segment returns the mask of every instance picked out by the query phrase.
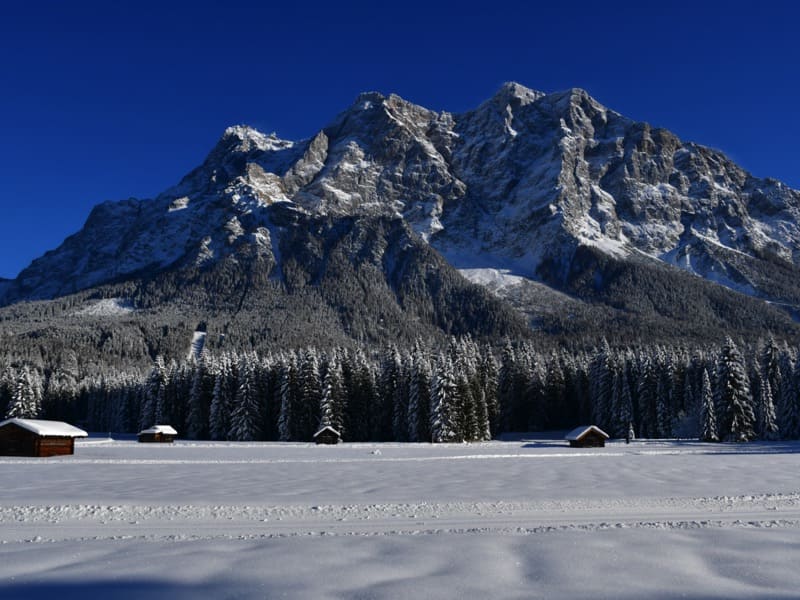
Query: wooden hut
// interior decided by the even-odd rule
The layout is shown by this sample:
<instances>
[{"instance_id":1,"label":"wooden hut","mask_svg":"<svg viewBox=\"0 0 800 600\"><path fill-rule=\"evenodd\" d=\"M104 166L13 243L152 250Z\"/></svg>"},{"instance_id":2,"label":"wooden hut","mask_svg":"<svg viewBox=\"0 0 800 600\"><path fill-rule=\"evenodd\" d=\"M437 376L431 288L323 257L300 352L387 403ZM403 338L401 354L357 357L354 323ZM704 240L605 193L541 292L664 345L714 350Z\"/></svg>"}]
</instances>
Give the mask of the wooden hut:
<instances>
[{"instance_id":1,"label":"wooden hut","mask_svg":"<svg viewBox=\"0 0 800 600\"><path fill-rule=\"evenodd\" d=\"M592 425L588 426L581 426L569 432L565 437L571 447L605 447L605 440L610 437L606 433L596 426Z\"/></svg>"},{"instance_id":2,"label":"wooden hut","mask_svg":"<svg viewBox=\"0 0 800 600\"><path fill-rule=\"evenodd\" d=\"M324 444L333 445L338 444L341 439L341 434L331 426L325 426L315 433L313 437L316 444Z\"/></svg>"},{"instance_id":3,"label":"wooden hut","mask_svg":"<svg viewBox=\"0 0 800 600\"><path fill-rule=\"evenodd\" d=\"M155 425L138 433L138 442L143 443L172 443L177 435L177 431L172 427L168 425Z\"/></svg>"},{"instance_id":4,"label":"wooden hut","mask_svg":"<svg viewBox=\"0 0 800 600\"><path fill-rule=\"evenodd\" d=\"M13 418L0 422L0 455L15 456L45 457L74 454L74 441L76 437L88 437L87 432L63 422L43 420Z\"/></svg>"}]
</instances>

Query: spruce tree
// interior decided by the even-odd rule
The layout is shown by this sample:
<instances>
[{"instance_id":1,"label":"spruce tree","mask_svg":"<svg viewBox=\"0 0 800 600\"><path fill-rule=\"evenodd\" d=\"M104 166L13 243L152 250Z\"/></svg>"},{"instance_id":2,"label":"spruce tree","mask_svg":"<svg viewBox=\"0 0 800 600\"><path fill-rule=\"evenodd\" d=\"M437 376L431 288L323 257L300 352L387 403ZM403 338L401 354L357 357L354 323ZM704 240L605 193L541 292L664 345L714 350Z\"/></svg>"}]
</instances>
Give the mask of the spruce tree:
<instances>
[{"instance_id":1,"label":"spruce tree","mask_svg":"<svg viewBox=\"0 0 800 600\"><path fill-rule=\"evenodd\" d=\"M800 385L800 362L793 362L788 352L784 352L781 356L782 375L778 425L783 439L797 439L800 435Z\"/></svg>"},{"instance_id":2,"label":"spruce tree","mask_svg":"<svg viewBox=\"0 0 800 600\"><path fill-rule=\"evenodd\" d=\"M756 414L758 426L758 436L762 439L772 441L779 439L779 432L771 388L769 380L764 378L759 373L759 397Z\"/></svg>"},{"instance_id":3,"label":"spruce tree","mask_svg":"<svg viewBox=\"0 0 800 600\"><path fill-rule=\"evenodd\" d=\"M774 398L779 398L781 393L782 374L781 363L781 353L774 339L770 337L761 350L760 356L761 362L762 377L769 383L770 390Z\"/></svg>"},{"instance_id":4,"label":"spruce tree","mask_svg":"<svg viewBox=\"0 0 800 600\"><path fill-rule=\"evenodd\" d=\"M344 436L341 413L344 408L341 370L336 356L334 354L328 361L322 381L322 393L320 403L320 411L319 429L326 427L331 427Z\"/></svg>"},{"instance_id":5,"label":"spruce tree","mask_svg":"<svg viewBox=\"0 0 800 600\"><path fill-rule=\"evenodd\" d=\"M441 357L436 366L431 383L431 408L430 412L431 418L431 435L433 443L439 443L456 441L458 433L456 429L453 407L456 400L456 391L452 364L449 358Z\"/></svg>"},{"instance_id":6,"label":"spruce tree","mask_svg":"<svg viewBox=\"0 0 800 600\"><path fill-rule=\"evenodd\" d=\"M656 410L658 391L658 379L652 357L644 356L642 359L642 364L637 389L639 413L639 424L638 429L641 437L649 438L657 436L657 410Z\"/></svg>"},{"instance_id":7,"label":"spruce tree","mask_svg":"<svg viewBox=\"0 0 800 600\"><path fill-rule=\"evenodd\" d=\"M212 396L212 400L209 411L209 432L212 440L226 440L230 426L230 405L232 401L229 395L229 391L230 385L229 380L233 379L230 359L227 355L222 357L219 370L217 371Z\"/></svg>"},{"instance_id":8,"label":"spruce tree","mask_svg":"<svg viewBox=\"0 0 800 600\"><path fill-rule=\"evenodd\" d=\"M710 380L707 369L703 369L700 397L700 423L701 427L700 436L701 441L710 442L718 442L719 438L717 426L715 404L712 392Z\"/></svg>"},{"instance_id":9,"label":"spruce tree","mask_svg":"<svg viewBox=\"0 0 800 600\"><path fill-rule=\"evenodd\" d=\"M284 442L292 440L293 391L294 383L294 370L293 357L282 358L280 369L278 392L279 394L279 403L280 407L277 427L278 429L279 440Z\"/></svg>"},{"instance_id":10,"label":"spruce tree","mask_svg":"<svg viewBox=\"0 0 800 600\"><path fill-rule=\"evenodd\" d=\"M616 418L618 426L617 433L619 437L624 437L631 439L633 430L632 399L628 380L627 371L624 367L620 370L615 381L615 395L618 393Z\"/></svg>"},{"instance_id":11,"label":"spruce tree","mask_svg":"<svg viewBox=\"0 0 800 600\"><path fill-rule=\"evenodd\" d=\"M320 374L318 350L309 347L303 353L301 362L298 369L299 405L293 416L294 427L293 436L300 441L311 441L319 423L319 410L322 393L322 383Z\"/></svg>"},{"instance_id":12,"label":"spruce tree","mask_svg":"<svg viewBox=\"0 0 800 600\"><path fill-rule=\"evenodd\" d=\"M256 392L255 377L255 361L246 355L240 358L238 372L238 389L234 399L228 434L228 439L238 441L251 441L261 439L262 434L261 425L263 419L260 412L261 404Z\"/></svg>"},{"instance_id":13,"label":"spruce tree","mask_svg":"<svg viewBox=\"0 0 800 600\"><path fill-rule=\"evenodd\" d=\"M164 395L166 391L167 375L167 370L164 361L163 356L157 355L144 387L144 398L139 419L139 426L140 430L145 429L157 424L164 404Z\"/></svg>"},{"instance_id":14,"label":"spruce tree","mask_svg":"<svg viewBox=\"0 0 800 600\"><path fill-rule=\"evenodd\" d=\"M485 347L480 365L480 372L482 384L482 388L485 393L485 400L490 429L489 440L499 432L500 426L500 409L498 401L498 372L499 368L497 360L489 347Z\"/></svg>"},{"instance_id":15,"label":"spruce tree","mask_svg":"<svg viewBox=\"0 0 800 600\"><path fill-rule=\"evenodd\" d=\"M16 376L11 400L6 411L5 418L21 418L34 419L39 416L39 408L33 383L31 373L28 367L24 366L23 368L18 370Z\"/></svg>"},{"instance_id":16,"label":"spruce tree","mask_svg":"<svg viewBox=\"0 0 800 600\"><path fill-rule=\"evenodd\" d=\"M413 442L430 441L429 411L430 403L430 383L431 375L427 357L420 353L415 355L412 365L412 371L409 383L409 397L408 424L409 440Z\"/></svg>"},{"instance_id":17,"label":"spruce tree","mask_svg":"<svg viewBox=\"0 0 800 600\"><path fill-rule=\"evenodd\" d=\"M197 360L192 374L191 387L189 395L189 405L186 428L186 436L190 439L205 439L208 435L208 413L213 395L213 388L214 380L208 353L204 351Z\"/></svg>"},{"instance_id":18,"label":"spruce tree","mask_svg":"<svg viewBox=\"0 0 800 600\"><path fill-rule=\"evenodd\" d=\"M612 430L612 409L614 376L617 369L615 357L605 338L603 344L597 353L592 363L591 372L593 418L596 424L602 429Z\"/></svg>"},{"instance_id":19,"label":"spruce tree","mask_svg":"<svg viewBox=\"0 0 800 600\"><path fill-rule=\"evenodd\" d=\"M511 431L513 427L513 417L517 400L514 393L517 374L517 362L516 353L510 341L506 340L501 356L498 378L497 396L498 402L498 432Z\"/></svg>"},{"instance_id":20,"label":"spruce tree","mask_svg":"<svg viewBox=\"0 0 800 600\"><path fill-rule=\"evenodd\" d=\"M755 417L752 405L752 398L749 381L746 372L743 358L733 340L729 337L722 348L717 369L716 402L723 410L724 420L721 428L722 436L729 441L742 442L754 439L755 435Z\"/></svg>"}]
</instances>

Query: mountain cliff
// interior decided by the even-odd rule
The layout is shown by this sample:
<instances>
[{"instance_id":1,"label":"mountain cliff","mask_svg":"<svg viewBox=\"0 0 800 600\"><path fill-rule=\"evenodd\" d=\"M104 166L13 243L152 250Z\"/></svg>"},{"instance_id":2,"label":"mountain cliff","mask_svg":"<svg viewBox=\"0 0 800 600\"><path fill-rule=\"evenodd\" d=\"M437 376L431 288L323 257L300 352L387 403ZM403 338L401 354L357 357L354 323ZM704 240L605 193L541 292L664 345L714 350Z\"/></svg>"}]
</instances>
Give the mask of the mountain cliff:
<instances>
[{"instance_id":1,"label":"mountain cliff","mask_svg":"<svg viewBox=\"0 0 800 600\"><path fill-rule=\"evenodd\" d=\"M365 264L378 265L380 274L359 275L392 291L393 302L404 312L403 298L414 297L413 308L405 317L466 332L477 323L498 322L497 330L481 330L488 335L519 331L519 311L535 329L563 333L607 317L633 332L650 322L700 335L719 327L750 332L768 328L794 331L793 317L800 302L800 193L775 180L755 178L718 151L680 139L669 131L631 120L607 108L579 88L547 95L510 82L477 108L462 114L432 111L392 95L364 92L326 127L307 140L289 142L245 126L229 127L201 165L155 199L102 203L91 212L83 229L31 264L1 290L3 303L52 299L108 285L150 307L181 294L148 296L141 290L205 282L205 290L214 288L208 274L230 269L250 275L234 278L237 287L259 280L289 294L310 286L318 294L334 264L358 273ZM344 335L352 335L353 295L350 291L324 303L335 308ZM460 323L449 293L457 288L472 295L475 312ZM236 310L247 310L246 288L208 294L209 304L229 295L237 296ZM448 279L447 293L434 292L433 272ZM484 286L477 292L461 276Z\"/></svg>"}]
</instances>

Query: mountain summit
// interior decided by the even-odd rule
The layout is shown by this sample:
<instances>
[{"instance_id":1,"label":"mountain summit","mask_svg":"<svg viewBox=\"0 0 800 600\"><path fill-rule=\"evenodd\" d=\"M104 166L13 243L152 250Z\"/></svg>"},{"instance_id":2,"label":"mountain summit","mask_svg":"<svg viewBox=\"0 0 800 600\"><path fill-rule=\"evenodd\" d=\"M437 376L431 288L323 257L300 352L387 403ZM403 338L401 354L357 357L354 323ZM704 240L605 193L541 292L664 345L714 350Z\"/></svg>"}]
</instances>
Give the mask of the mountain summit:
<instances>
[{"instance_id":1,"label":"mountain summit","mask_svg":"<svg viewBox=\"0 0 800 600\"><path fill-rule=\"evenodd\" d=\"M686 302L692 302L708 324L755 327L759 321L780 328L800 303L800 193L777 181L753 177L720 152L682 140L668 131L629 119L603 106L581 88L547 94L506 82L495 95L472 111L460 114L432 111L393 95L365 92L311 139L287 141L242 125L228 128L202 164L155 199L101 203L91 213L83 229L34 262L3 288L2 303L54 298L103 285L151 281L168 273L201 274L222 264L261 264L264 277L291 290L291 276L310 247L322 270L329 264L331 249L347 237L353 246L347 260L357 261L368 239L404 244L405 249L374 246L390 284L397 290L397 265L384 257L402 252L425 252L428 266L439 260L513 304L537 327L543 307L557 297L574 311L577 303L636 318L685 319ZM318 270L303 283L314 287L323 273Z\"/></svg>"}]
</instances>

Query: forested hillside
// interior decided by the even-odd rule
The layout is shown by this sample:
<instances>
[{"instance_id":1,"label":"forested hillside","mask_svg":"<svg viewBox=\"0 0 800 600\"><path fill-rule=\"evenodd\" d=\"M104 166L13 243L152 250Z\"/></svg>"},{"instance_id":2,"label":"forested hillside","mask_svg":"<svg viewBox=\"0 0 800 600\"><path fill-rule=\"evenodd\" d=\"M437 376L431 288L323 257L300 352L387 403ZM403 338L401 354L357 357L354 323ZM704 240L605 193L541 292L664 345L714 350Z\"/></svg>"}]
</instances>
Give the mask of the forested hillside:
<instances>
[{"instance_id":1,"label":"forested hillside","mask_svg":"<svg viewBox=\"0 0 800 600\"><path fill-rule=\"evenodd\" d=\"M699 437L707 441L800 438L800 363L795 349L770 341L743 351L730 338L721 348L691 349L675 347L615 348L604 345L589 352L539 351L529 343L507 344L498 352L469 338L452 338L446 346L432 347L419 343L405 350L392 345L373 355L342 347L323 352L314 348L263 355L254 352L207 354L179 363L158 357L150 372L118 373L78 380L65 371L43 372L24 366L5 364L0 381L0 396L7 417L42 417L72 421L94 431L134 432L157 423L170 423L188 439L309 441L316 430L330 424L348 441L424 441L445 442L486 440L505 432L569 428L582 423L594 422L614 437Z\"/></svg>"}]
</instances>

